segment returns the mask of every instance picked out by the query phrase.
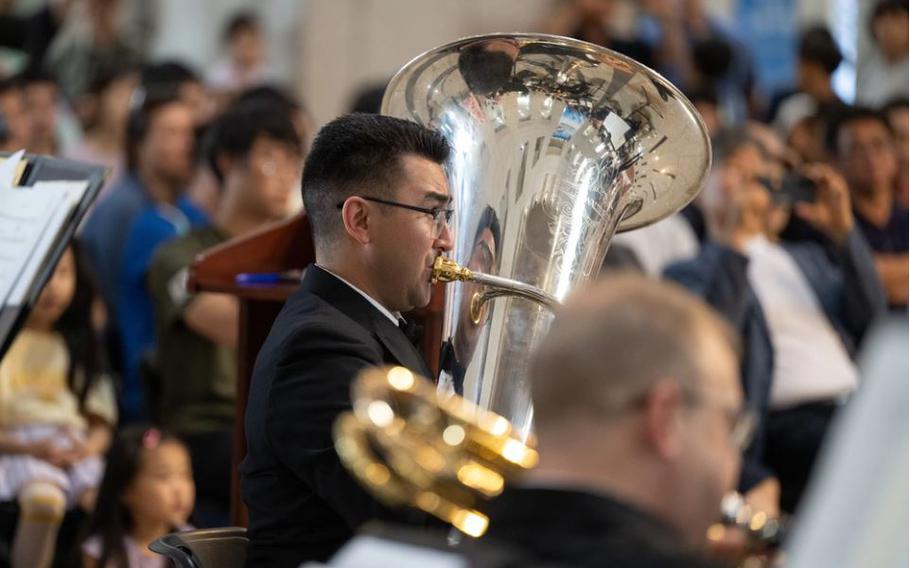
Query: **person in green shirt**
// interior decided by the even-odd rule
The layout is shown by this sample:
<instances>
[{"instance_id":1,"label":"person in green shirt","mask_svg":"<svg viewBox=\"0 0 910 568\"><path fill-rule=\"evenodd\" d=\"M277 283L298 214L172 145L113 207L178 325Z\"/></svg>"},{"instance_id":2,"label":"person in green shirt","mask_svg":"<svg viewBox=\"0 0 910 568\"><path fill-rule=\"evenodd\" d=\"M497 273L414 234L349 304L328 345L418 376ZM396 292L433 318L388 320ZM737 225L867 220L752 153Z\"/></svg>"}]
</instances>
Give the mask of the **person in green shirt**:
<instances>
[{"instance_id":1,"label":"person in green shirt","mask_svg":"<svg viewBox=\"0 0 910 568\"><path fill-rule=\"evenodd\" d=\"M229 239L243 235L289 215L294 207L293 195L302 169L302 143L288 112L251 100L228 110L212 127L206 154L220 187L221 195L210 226L198 229L161 247L150 264L146 282L154 303L158 342L156 364L159 379L156 414L163 427L180 435L190 449L199 496L197 503L214 522L225 520L229 504L231 449L236 392L235 351L237 344L239 305L233 296L214 293L189 293L186 288L189 265L198 254Z\"/></svg>"}]
</instances>

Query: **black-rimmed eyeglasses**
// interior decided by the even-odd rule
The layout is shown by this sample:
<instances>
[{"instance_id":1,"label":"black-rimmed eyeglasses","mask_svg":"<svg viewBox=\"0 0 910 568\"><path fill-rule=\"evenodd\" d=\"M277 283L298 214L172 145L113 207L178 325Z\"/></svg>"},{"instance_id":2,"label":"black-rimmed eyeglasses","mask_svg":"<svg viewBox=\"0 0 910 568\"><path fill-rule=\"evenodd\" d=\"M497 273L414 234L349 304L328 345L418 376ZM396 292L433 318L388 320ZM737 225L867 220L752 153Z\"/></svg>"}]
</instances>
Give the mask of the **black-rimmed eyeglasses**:
<instances>
[{"instance_id":1,"label":"black-rimmed eyeglasses","mask_svg":"<svg viewBox=\"0 0 910 568\"><path fill-rule=\"evenodd\" d=\"M368 196L355 196L364 200L395 207L416 211L430 215L433 219L435 225L436 235L440 234L444 228L449 225L455 209L447 208L429 208ZM336 207L339 209L343 208L344 202L339 202Z\"/></svg>"}]
</instances>

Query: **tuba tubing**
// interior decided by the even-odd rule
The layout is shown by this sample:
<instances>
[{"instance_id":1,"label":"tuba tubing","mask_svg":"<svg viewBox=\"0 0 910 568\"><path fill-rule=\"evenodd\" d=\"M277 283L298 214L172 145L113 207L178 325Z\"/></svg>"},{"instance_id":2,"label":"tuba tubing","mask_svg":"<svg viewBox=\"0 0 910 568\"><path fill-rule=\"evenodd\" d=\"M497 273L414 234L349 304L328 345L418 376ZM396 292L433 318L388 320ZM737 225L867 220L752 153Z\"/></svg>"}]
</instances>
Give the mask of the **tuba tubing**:
<instances>
[{"instance_id":1,"label":"tuba tubing","mask_svg":"<svg viewBox=\"0 0 910 568\"><path fill-rule=\"evenodd\" d=\"M474 282L485 285L489 289L472 294L470 306L470 315L473 322L478 325L483 319L487 303L497 297L521 297L538 303L552 310L562 304L555 296L528 284L512 279L472 271L459 265L453 260L440 256L434 262L431 279L431 283L435 285L439 282L447 283L456 281L467 282Z\"/></svg>"}]
</instances>

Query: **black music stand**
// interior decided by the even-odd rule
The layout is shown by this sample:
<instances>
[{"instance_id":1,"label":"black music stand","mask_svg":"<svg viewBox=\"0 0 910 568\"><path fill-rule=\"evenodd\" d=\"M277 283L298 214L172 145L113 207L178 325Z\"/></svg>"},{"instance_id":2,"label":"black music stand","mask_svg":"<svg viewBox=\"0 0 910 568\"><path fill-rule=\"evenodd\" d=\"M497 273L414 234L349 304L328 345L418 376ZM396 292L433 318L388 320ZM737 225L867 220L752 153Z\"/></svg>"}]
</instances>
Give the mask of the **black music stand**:
<instances>
[{"instance_id":1,"label":"black music stand","mask_svg":"<svg viewBox=\"0 0 910 568\"><path fill-rule=\"evenodd\" d=\"M97 196L109 172L107 167L47 156L35 155L25 155L26 165L17 186L33 186L36 182L49 181L86 181L88 186L75 207L59 230L47 255L30 283L23 302L19 305L0 304L0 358L1 360L24 322L57 263L74 236L79 225ZM1 158L9 157L10 153L0 153Z\"/></svg>"}]
</instances>

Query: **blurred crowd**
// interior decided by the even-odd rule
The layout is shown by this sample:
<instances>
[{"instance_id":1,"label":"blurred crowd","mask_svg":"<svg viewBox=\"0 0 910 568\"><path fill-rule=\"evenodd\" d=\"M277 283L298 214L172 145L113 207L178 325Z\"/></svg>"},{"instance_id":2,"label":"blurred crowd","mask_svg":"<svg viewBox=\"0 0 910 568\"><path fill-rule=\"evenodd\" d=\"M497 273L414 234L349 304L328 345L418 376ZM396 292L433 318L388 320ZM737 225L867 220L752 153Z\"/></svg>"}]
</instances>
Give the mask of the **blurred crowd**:
<instances>
[{"instance_id":1,"label":"blurred crowd","mask_svg":"<svg viewBox=\"0 0 910 568\"><path fill-rule=\"evenodd\" d=\"M13 565L43 566L81 558L85 565L102 565L114 558L139 567L149 541L191 522L197 526L228 525L239 304L229 295L187 292L188 266L199 252L300 211L299 180L314 126L303 102L269 72L263 27L254 12L237 13L224 28L222 57L203 73L180 61L151 61L144 52L143 31L120 26L118 0L58 0L27 16L0 13L0 44L26 53L28 63L18 74L0 77L0 151L25 150L106 165L111 173L94 206L0 368L0 501L0 538ZM763 93L758 89L753 54L696 0L640 0L633 25L617 29L617 1L573 0L556 3L539 30L572 36L617 50L661 72L687 95L702 116L715 146L713 168L703 193L681 213L654 226L615 238L603 272L622 267L677 281L700 295L735 327L744 345L741 372L746 400L759 414L758 435L747 450L739 487L753 506L772 514L795 510L831 418L860 383L854 358L875 321L886 312L906 319L908 292L908 3L879 0L866 23L874 41L874 57L860 70L855 102L840 99L831 79L844 57L824 24L799 32L795 83L789 92ZM353 111L378 112L381 86L350 95ZM60 36L64 21L80 20L75 32ZM48 433L66 432L65 443L49 443ZM29 382L43 380L39 395Z\"/></svg>"}]
</instances>

